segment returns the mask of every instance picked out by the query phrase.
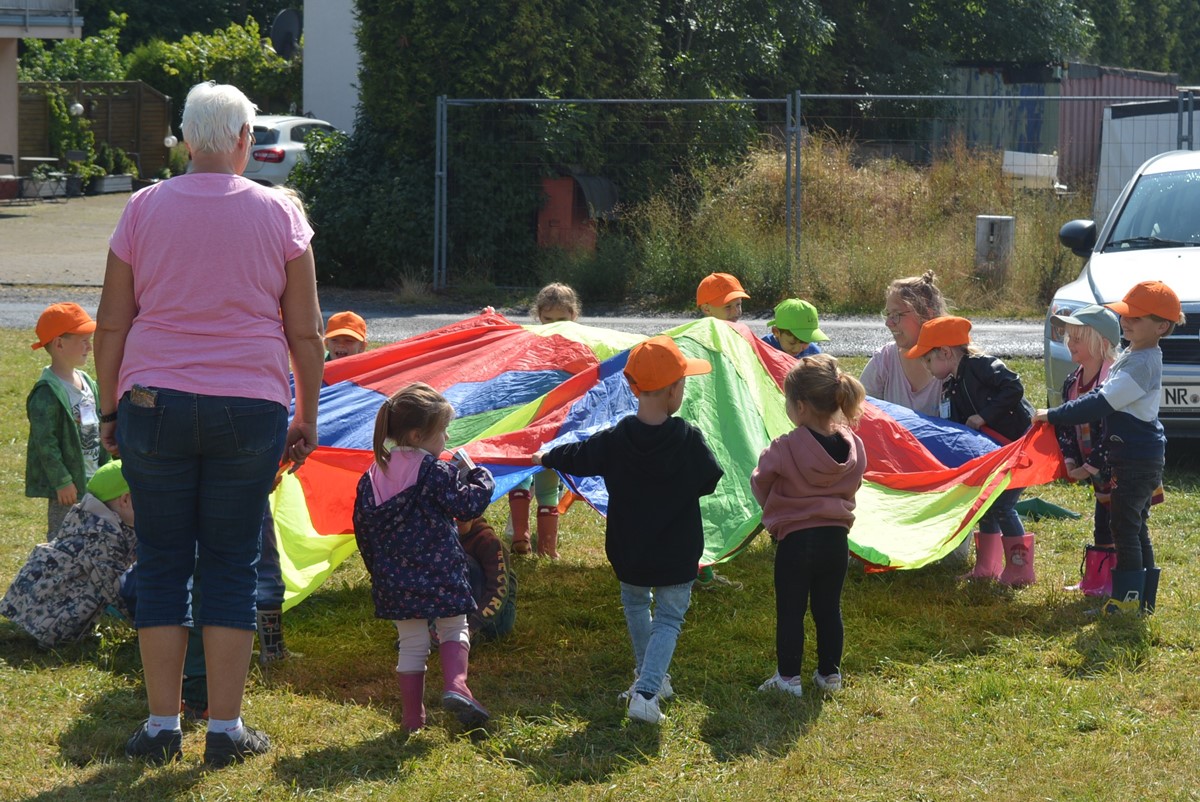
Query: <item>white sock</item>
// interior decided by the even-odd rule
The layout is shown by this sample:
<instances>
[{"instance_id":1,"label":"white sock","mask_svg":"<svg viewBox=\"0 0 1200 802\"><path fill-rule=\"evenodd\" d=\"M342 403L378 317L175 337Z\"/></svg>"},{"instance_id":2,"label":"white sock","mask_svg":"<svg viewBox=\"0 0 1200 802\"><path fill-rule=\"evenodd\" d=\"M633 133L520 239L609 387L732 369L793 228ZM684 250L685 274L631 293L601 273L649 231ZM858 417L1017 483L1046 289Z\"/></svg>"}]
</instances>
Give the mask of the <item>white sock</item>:
<instances>
[{"instance_id":1,"label":"white sock","mask_svg":"<svg viewBox=\"0 0 1200 802\"><path fill-rule=\"evenodd\" d=\"M241 739L244 733L244 728L241 716L233 720L219 720L210 718L208 722L208 733L223 733L228 735L232 740L237 741Z\"/></svg>"},{"instance_id":2,"label":"white sock","mask_svg":"<svg viewBox=\"0 0 1200 802\"><path fill-rule=\"evenodd\" d=\"M172 716L158 716L151 714L148 718L145 727L147 733L151 738L156 737L162 730L173 731L181 729L179 713Z\"/></svg>"}]
</instances>

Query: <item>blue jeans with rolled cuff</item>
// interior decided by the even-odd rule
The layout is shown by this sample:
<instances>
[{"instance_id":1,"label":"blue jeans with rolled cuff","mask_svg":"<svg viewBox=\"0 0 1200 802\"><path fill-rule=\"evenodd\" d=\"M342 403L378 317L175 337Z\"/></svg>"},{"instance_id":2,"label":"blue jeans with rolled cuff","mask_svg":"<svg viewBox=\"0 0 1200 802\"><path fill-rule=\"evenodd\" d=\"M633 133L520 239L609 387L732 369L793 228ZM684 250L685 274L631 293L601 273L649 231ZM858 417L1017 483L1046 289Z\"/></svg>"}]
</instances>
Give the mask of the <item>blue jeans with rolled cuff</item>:
<instances>
[{"instance_id":1,"label":"blue jeans with rolled cuff","mask_svg":"<svg viewBox=\"0 0 1200 802\"><path fill-rule=\"evenodd\" d=\"M680 584L653 588L620 583L621 599L634 653L637 675L635 690L653 695L658 695L668 670L690 601L693 581Z\"/></svg>"},{"instance_id":2,"label":"blue jeans with rolled cuff","mask_svg":"<svg viewBox=\"0 0 1200 802\"><path fill-rule=\"evenodd\" d=\"M1025 488L1009 488L998 495L979 520L979 529L981 533L993 533L1000 532L1004 537L1022 536L1026 534L1022 521L1016 509L1016 505L1022 493Z\"/></svg>"},{"instance_id":3,"label":"blue jeans with rolled cuff","mask_svg":"<svg viewBox=\"0 0 1200 802\"><path fill-rule=\"evenodd\" d=\"M287 410L278 403L257 399L211 396L154 388L154 406L135 406L127 393L120 401L117 435L126 480L130 486L138 538L138 554L136 627L209 625L255 630L257 577L264 511L286 440ZM189 581L197 571L203 578L204 593L193 611Z\"/></svg>"}]
</instances>

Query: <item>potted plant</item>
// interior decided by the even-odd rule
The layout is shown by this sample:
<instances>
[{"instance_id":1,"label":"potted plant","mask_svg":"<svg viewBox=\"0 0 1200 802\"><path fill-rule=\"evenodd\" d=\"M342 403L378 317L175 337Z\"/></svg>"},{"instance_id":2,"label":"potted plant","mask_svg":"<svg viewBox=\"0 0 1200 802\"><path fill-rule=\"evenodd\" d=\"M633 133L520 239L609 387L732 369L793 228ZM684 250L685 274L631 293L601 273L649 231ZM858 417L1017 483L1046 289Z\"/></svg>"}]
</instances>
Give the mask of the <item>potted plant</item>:
<instances>
[{"instance_id":1,"label":"potted plant","mask_svg":"<svg viewBox=\"0 0 1200 802\"><path fill-rule=\"evenodd\" d=\"M95 164L103 172L92 177L87 186L86 192L90 195L117 192L129 192L133 190L132 181L137 172L136 165L122 149L112 147L106 142L102 142L97 149Z\"/></svg>"}]
</instances>

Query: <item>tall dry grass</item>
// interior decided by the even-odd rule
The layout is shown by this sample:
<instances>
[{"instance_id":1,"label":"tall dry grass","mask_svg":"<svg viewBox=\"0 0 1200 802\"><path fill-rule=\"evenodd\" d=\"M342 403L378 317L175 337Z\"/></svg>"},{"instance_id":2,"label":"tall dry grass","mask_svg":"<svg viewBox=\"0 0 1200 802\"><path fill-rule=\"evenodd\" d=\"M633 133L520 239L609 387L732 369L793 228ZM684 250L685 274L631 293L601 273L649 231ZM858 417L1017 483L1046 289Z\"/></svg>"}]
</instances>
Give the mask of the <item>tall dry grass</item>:
<instances>
[{"instance_id":1,"label":"tall dry grass","mask_svg":"<svg viewBox=\"0 0 1200 802\"><path fill-rule=\"evenodd\" d=\"M1001 171L999 154L952 143L928 165L912 165L896 159L862 159L853 141L819 133L806 138L801 156L799 256L794 258L786 243L786 155L776 147L756 150L735 167L708 167L626 214L626 233L636 242L639 265L631 274L629 296L674 305L689 305L698 280L714 269L738 275L752 298L749 310L766 309L788 295L805 296L825 312L867 312L880 308L887 285L895 278L934 270L945 293L963 314L1040 315L1053 290L1077 272L1079 261L1056 242L1061 223L1090 213L1090 194L1018 191ZM1003 275L975 267L976 215L1012 215L1015 219L1014 252Z\"/></svg>"}]
</instances>

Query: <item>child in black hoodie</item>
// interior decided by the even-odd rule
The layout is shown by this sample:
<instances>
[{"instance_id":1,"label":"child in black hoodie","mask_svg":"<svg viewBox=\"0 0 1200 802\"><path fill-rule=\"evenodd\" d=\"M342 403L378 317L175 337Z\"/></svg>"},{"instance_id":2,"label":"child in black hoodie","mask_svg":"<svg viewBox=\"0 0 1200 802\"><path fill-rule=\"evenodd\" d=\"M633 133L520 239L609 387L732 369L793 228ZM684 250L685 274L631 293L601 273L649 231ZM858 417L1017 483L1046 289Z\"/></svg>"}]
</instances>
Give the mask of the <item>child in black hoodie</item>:
<instances>
[{"instance_id":1,"label":"child in black hoodie","mask_svg":"<svg viewBox=\"0 0 1200 802\"><path fill-rule=\"evenodd\" d=\"M656 724L663 719L657 700L673 696L666 675L685 614L704 544L699 497L713 493L723 473L698 428L674 416L682 404L686 376L710 373L708 361L685 358L671 337L656 336L631 349L624 373L639 403L637 413L582 442L563 445L532 456L535 464L578 476L604 476L609 495L605 552L620 583L622 602L634 651L636 680L628 695L629 718Z\"/></svg>"}]
</instances>

